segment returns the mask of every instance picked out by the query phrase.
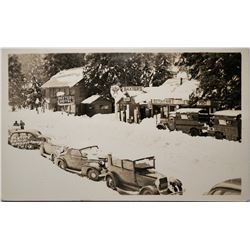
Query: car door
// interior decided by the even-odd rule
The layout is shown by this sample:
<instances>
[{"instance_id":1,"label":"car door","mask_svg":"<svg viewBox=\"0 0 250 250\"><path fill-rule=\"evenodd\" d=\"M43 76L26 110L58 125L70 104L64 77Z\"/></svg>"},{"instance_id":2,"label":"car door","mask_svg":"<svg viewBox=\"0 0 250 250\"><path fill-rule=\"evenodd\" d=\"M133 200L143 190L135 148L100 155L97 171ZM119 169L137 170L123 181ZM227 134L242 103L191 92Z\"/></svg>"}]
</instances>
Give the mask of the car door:
<instances>
[{"instance_id":1,"label":"car door","mask_svg":"<svg viewBox=\"0 0 250 250\"><path fill-rule=\"evenodd\" d=\"M124 182L130 185L136 186L137 185L136 178L135 174L133 161L125 160L123 160L122 169L122 178Z\"/></svg>"},{"instance_id":2,"label":"car door","mask_svg":"<svg viewBox=\"0 0 250 250\"><path fill-rule=\"evenodd\" d=\"M76 170L81 170L82 160L82 156L79 150L77 149L70 149L65 156L65 159L69 168Z\"/></svg>"}]
</instances>

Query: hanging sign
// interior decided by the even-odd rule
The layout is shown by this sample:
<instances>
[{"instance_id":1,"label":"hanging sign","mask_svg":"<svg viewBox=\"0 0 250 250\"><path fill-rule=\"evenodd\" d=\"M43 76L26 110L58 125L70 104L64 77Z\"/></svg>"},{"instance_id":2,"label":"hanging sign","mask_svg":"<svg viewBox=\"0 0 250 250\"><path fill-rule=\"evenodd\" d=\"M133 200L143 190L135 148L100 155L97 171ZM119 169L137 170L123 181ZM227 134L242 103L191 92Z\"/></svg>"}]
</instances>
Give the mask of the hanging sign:
<instances>
[{"instance_id":1,"label":"hanging sign","mask_svg":"<svg viewBox=\"0 0 250 250\"><path fill-rule=\"evenodd\" d=\"M74 97L72 96L58 96L57 101L58 101L58 105L62 106L67 105L73 104L74 102Z\"/></svg>"}]
</instances>

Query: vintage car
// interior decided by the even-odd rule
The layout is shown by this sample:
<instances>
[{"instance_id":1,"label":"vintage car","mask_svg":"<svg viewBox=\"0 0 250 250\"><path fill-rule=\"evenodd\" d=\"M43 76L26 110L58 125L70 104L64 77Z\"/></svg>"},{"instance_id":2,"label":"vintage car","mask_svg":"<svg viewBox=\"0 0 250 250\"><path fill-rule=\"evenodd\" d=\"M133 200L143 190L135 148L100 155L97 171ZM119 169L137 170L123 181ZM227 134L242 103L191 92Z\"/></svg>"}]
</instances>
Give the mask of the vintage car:
<instances>
[{"instance_id":1,"label":"vintage car","mask_svg":"<svg viewBox=\"0 0 250 250\"><path fill-rule=\"evenodd\" d=\"M94 145L96 146L91 146L79 149L70 148L66 148L56 157L55 162L60 168L76 173L82 176L86 176L90 179L96 181L100 180L104 175L106 172L106 165L107 157L99 150L98 146Z\"/></svg>"},{"instance_id":2,"label":"vintage car","mask_svg":"<svg viewBox=\"0 0 250 250\"><path fill-rule=\"evenodd\" d=\"M176 179L170 180L166 177L159 173L155 169L155 157L148 157L135 160L122 159L114 159L109 153L107 167L108 171L105 178L107 186L112 189L117 191L122 194L136 194L143 195L176 194L182 194L182 183Z\"/></svg>"},{"instance_id":3,"label":"vintage car","mask_svg":"<svg viewBox=\"0 0 250 250\"><path fill-rule=\"evenodd\" d=\"M235 179L230 179L220 183L212 187L211 190L205 195L240 195L241 193L241 178L237 178Z\"/></svg>"},{"instance_id":4,"label":"vintage car","mask_svg":"<svg viewBox=\"0 0 250 250\"><path fill-rule=\"evenodd\" d=\"M177 109L175 118L168 122L168 126L170 130L174 130L175 129L191 135L191 136L206 135L207 133L207 129L210 124L210 116L208 112L204 109L196 108L182 108L178 110Z\"/></svg>"},{"instance_id":5,"label":"vintage car","mask_svg":"<svg viewBox=\"0 0 250 250\"><path fill-rule=\"evenodd\" d=\"M209 132L210 134L215 136L216 139L224 139L236 141L241 141L241 110L221 110L223 111L218 111L214 113L213 120L213 125L210 130Z\"/></svg>"},{"instance_id":6,"label":"vintage car","mask_svg":"<svg viewBox=\"0 0 250 250\"><path fill-rule=\"evenodd\" d=\"M59 145L54 142L54 139L48 137L41 143L40 148L40 154L44 157L48 158L53 162L54 162L56 157L57 157L59 153L64 151L66 148L66 146Z\"/></svg>"},{"instance_id":7,"label":"vintage car","mask_svg":"<svg viewBox=\"0 0 250 250\"><path fill-rule=\"evenodd\" d=\"M39 148L41 143L46 140L46 136L43 136L40 131L33 129L22 129L18 130L14 129L15 130L9 130L9 132L8 143L14 147L16 147L22 149L37 149Z\"/></svg>"}]
</instances>

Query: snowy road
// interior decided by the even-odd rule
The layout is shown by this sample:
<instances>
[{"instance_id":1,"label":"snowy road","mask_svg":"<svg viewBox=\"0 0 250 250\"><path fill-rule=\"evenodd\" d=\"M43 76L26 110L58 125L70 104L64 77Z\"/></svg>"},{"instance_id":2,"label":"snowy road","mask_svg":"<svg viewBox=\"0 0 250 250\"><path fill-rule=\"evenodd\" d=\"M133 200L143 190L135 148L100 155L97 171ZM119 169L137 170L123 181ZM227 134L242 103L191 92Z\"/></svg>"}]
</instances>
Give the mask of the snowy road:
<instances>
[{"instance_id":1,"label":"snowy road","mask_svg":"<svg viewBox=\"0 0 250 250\"><path fill-rule=\"evenodd\" d=\"M226 179L242 177L244 166L240 164L243 153L243 143L219 140L209 137L193 137L176 131L172 132L155 129L155 119L146 119L140 124L128 124L117 121L113 115L97 115L92 118L69 116L65 114L48 112L37 115L35 111L25 110L17 112L9 112L7 122L10 128L14 121L24 120L27 128L38 129L44 134L54 137L59 143L77 148L92 145L98 145L104 151L123 158L134 158L154 155L156 159L156 169L167 176L177 177L182 181L186 191L185 195L201 195L209 190L213 185ZM6 156L8 166L3 173L4 187L5 196L27 200L33 198L43 200L69 200L91 200L105 197L107 199L120 197L117 193L107 188L104 182L93 182L62 170L56 167L48 160L40 156L38 151L21 150L6 146Z\"/></svg>"}]
</instances>

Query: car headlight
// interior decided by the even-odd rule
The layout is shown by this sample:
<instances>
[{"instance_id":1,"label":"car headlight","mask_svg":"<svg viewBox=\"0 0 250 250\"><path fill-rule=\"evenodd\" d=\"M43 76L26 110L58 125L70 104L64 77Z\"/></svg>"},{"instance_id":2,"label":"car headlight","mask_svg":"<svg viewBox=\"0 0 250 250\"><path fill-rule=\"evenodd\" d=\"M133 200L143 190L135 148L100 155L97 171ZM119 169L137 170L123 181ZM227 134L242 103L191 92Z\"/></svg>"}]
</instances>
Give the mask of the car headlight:
<instances>
[{"instance_id":1,"label":"car headlight","mask_svg":"<svg viewBox=\"0 0 250 250\"><path fill-rule=\"evenodd\" d=\"M103 161L99 161L99 164L103 166L104 164L105 166L105 162Z\"/></svg>"}]
</instances>

